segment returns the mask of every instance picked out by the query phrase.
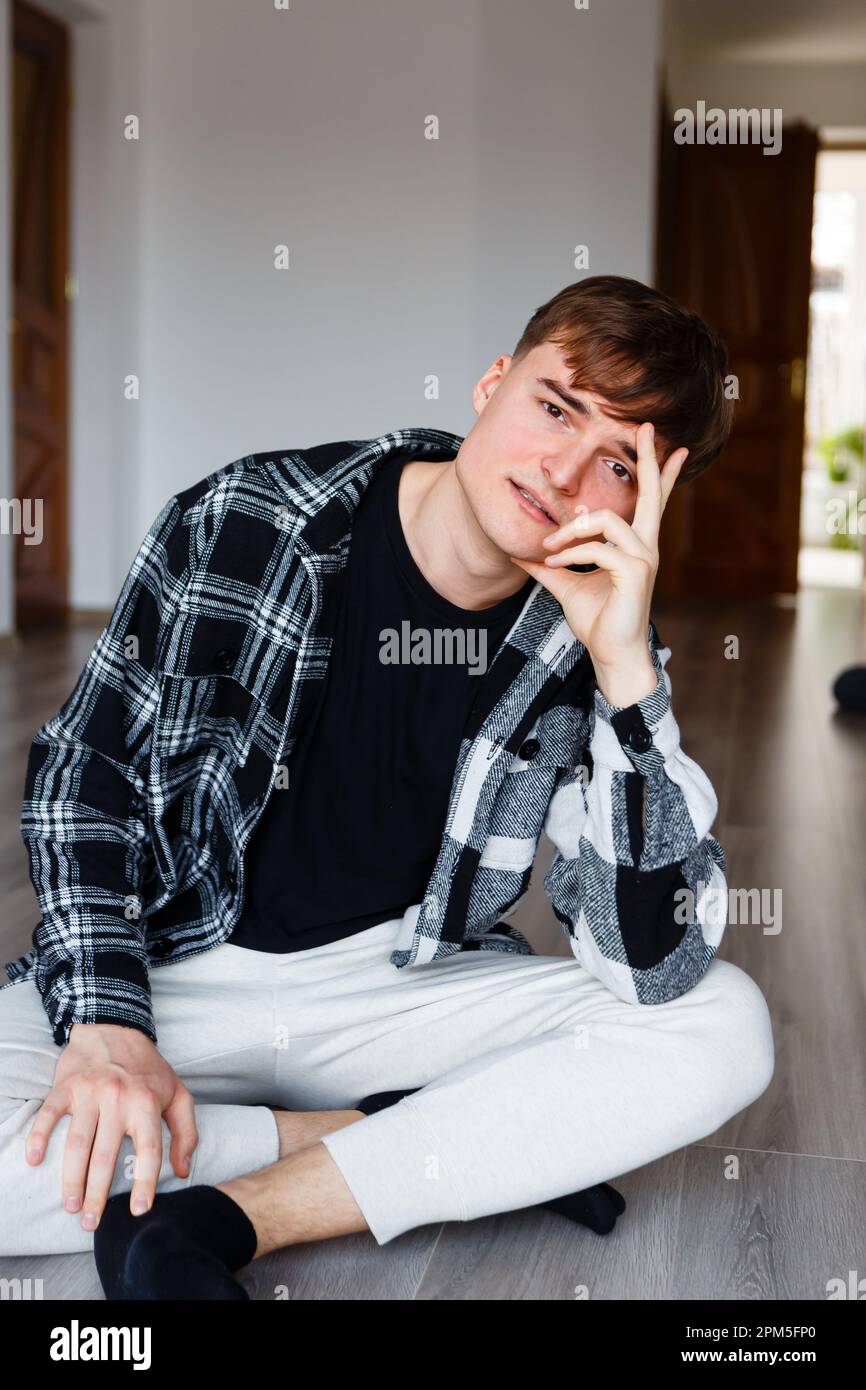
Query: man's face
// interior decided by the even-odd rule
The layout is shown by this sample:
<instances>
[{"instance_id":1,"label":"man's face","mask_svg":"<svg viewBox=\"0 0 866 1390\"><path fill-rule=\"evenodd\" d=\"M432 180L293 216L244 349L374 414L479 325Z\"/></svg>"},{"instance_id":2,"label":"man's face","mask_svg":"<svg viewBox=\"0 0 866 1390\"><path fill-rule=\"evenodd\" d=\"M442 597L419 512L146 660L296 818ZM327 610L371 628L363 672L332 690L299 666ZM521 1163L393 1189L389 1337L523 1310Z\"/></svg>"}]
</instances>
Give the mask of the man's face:
<instances>
[{"instance_id":1,"label":"man's face","mask_svg":"<svg viewBox=\"0 0 866 1390\"><path fill-rule=\"evenodd\" d=\"M479 417L467 435L457 458L456 471L470 507L483 533L504 553L526 560L544 560L543 538L574 517L577 506L589 511L607 507L631 523L637 498L636 432L640 421L619 422L605 412L606 400L592 393L569 388L570 374L559 346L545 342L515 364L511 356L500 357L475 384L472 403ZM520 494L520 488L533 494L552 520ZM579 540L604 539L598 529ZM659 440L657 457L664 453Z\"/></svg>"}]
</instances>

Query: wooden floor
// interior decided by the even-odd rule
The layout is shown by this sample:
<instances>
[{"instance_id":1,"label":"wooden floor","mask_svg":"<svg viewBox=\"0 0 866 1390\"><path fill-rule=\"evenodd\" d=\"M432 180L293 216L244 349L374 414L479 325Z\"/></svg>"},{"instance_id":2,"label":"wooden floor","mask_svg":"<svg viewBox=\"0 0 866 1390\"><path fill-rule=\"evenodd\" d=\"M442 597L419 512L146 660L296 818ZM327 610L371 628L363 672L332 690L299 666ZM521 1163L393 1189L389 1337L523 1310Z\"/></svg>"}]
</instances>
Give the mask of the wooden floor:
<instances>
[{"instance_id":1,"label":"wooden floor","mask_svg":"<svg viewBox=\"0 0 866 1390\"><path fill-rule=\"evenodd\" d=\"M720 800L715 832L728 853L730 887L782 890L782 930L766 934L759 924L728 924L720 953L753 975L768 999L774 1026L777 1071L761 1099L703 1141L615 1179L629 1206L611 1236L599 1237L552 1214L534 1210L411 1231L380 1248L369 1233L280 1251L250 1265L242 1277L253 1298L268 1299L284 1284L293 1299L572 1300L583 1285L592 1299L826 1300L828 1280L866 1274L866 717L838 715L829 685L840 668L866 658L863 600L847 590L806 590L795 600L654 606L655 623L673 654L668 668L684 749L708 771ZM4 744L0 770L0 877L5 895L0 940L3 961L27 949L38 913L17 823L26 757L32 732L65 699L98 633L80 627L63 636L31 638L0 656L0 723ZM0 1277L42 1277L53 1298L102 1298L91 1256L0 1259ZM568 946L544 901L539 861L527 908L518 919L539 951L566 955ZM740 1160L739 1180L725 1177L731 1155ZM738 659L725 659L731 635L739 639Z\"/></svg>"}]
</instances>

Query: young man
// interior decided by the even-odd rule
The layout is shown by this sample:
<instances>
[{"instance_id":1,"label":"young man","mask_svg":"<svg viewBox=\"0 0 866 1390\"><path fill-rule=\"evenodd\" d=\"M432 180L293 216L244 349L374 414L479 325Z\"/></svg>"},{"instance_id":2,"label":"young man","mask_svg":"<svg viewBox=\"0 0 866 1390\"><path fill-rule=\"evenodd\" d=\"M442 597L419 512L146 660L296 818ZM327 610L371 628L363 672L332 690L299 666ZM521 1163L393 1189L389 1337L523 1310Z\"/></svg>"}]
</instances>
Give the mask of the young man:
<instances>
[{"instance_id":1,"label":"young man","mask_svg":"<svg viewBox=\"0 0 866 1390\"><path fill-rule=\"evenodd\" d=\"M246 1297L232 1272L272 1248L369 1229L380 1245L418 1225L553 1203L704 1137L763 1093L774 1071L773 1034L763 993L741 969L715 958L724 925L725 856L710 830L718 805L708 777L681 748L663 645L650 616L661 514L674 486L698 476L720 452L730 428L725 351L708 325L648 286L614 276L573 283L535 312L512 355L499 356L472 389L477 421L465 439L427 428L240 459L170 499L146 536L110 620L67 702L34 736L21 823L43 919L0 993L0 1253L94 1250L109 1298ZM557 851L543 884L572 949L567 958L539 956L506 919L526 890L542 828Z\"/></svg>"}]
</instances>

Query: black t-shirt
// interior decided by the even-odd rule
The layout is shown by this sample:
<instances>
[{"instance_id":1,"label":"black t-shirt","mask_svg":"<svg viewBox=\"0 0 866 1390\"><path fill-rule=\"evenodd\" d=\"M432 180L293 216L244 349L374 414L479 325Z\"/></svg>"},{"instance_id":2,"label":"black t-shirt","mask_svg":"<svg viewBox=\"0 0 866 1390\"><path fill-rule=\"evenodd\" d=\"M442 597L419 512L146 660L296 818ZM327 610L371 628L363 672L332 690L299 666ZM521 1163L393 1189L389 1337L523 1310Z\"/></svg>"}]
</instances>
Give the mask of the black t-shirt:
<instances>
[{"instance_id":1,"label":"black t-shirt","mask_svg":"<svg viewBox=\"0 0 866 1390\"><path fill-rule=\"evenodd\" d=\"M245 904L229 940L232 944L267 952L288 952L325 944L394 918L421 901L441 845L449 793L464 726L483 675L472 667L488 667L535 583L531 577L514 595L483 610L464 610L445 599L427 582L410 553L398 514L398 485L405 459L397 455L379 468L356 510L325 685L311 725L300 734L288 764L288 787L274 786L245 853ZM455 635L465 637L465 648L451 646ZM418 629L431 645L425 655ZM413 652L426 658L412 662Z\"/></svg>"}]
</instances>

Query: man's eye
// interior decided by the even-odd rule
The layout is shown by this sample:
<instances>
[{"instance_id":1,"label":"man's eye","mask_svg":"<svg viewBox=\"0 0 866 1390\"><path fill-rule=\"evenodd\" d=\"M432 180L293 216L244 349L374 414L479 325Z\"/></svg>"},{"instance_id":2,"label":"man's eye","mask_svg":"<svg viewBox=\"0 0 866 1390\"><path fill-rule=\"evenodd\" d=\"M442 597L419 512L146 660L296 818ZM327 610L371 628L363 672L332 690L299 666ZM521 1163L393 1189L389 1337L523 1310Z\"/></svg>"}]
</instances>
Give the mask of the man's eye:
<instances>
[{"instance_id":1,"label":"man's eye","mask_svg":"<svg viewBox=\"0 0 866 1390\"><path fill-rule=\"evenodd\" d=\"M559 416L551 416L551 418L564 420L564 415L560 407L558 407L555 403L542 399L541 404L544 409L548 406L559 412ZM545 409L545 413L551 413Z\"/></svg>"},{"instance_id":2,"label":"man's eye","mask_svg":"<svg viewBox=\"0 0 866 1390\"><path fill-rule=\"evenodd\" d=\"M604 461L614 469L620 469L623 471L614 475L624 482L630 482L632 476L629 470L620 461L612 459L608 459Z\"/></svg>"}]
</instances>

